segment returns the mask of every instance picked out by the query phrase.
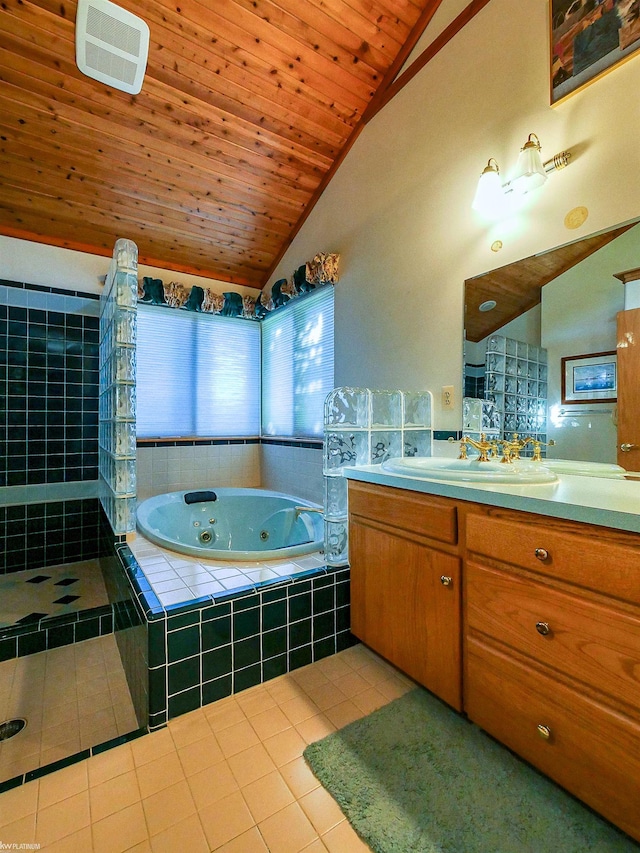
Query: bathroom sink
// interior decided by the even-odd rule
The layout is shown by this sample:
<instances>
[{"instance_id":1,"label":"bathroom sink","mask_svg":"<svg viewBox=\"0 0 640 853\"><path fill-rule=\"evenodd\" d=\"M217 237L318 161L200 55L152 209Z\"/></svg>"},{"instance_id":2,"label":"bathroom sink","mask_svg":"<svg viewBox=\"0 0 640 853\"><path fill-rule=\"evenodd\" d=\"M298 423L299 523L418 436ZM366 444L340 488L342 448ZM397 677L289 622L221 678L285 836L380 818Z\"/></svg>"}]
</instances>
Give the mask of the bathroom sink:
<instances>
[{"instance_id":1,"label":"bathroom sink","mask_svg":"<svg viewBox=\"0 0 640 853\"><path fill-rule=\"evenodd\" d=\"M558 481L558 475L541 463L533 463L528 460L515 461L511 464L503 464L497 459L486 462L480 462L476 459L454 459L435 457L395 457L384 461L381 467L387 472L420 478L460 482L507 483L526 485L550 483Z\"/></svg>"},{"instance_id":2,"label":"bathroom sink","mask_svg":"<svg viewBox=\"0 0 640 853\"><path fill-rule=\"evenodd\" d=\"M624 479L626 471L621 466L611 463L603 463L584 461L561 459L545 459L544 464L548 469L560 474L568 474L595 477L601 477L619 479Z\"/></svg>"}]
</instances>

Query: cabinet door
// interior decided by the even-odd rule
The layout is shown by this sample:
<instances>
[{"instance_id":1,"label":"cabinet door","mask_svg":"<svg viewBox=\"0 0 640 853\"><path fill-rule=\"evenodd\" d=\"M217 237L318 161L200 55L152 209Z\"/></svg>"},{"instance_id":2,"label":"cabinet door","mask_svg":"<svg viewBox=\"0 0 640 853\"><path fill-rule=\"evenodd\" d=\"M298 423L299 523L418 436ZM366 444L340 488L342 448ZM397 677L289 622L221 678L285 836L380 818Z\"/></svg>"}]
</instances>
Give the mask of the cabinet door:
<instances>
[{"instance_id":1,"label":"cabinet door","mask_svg":"<svg viewBox=\"0 0 640 853\"><path fill-rule=\"evenodd\" d=\"M404 672L458 710L461 706L460 612L460 560L395 532L389 532L352 516L350 525L351 605L352 633Z\"/></svg>"}]
</instances>

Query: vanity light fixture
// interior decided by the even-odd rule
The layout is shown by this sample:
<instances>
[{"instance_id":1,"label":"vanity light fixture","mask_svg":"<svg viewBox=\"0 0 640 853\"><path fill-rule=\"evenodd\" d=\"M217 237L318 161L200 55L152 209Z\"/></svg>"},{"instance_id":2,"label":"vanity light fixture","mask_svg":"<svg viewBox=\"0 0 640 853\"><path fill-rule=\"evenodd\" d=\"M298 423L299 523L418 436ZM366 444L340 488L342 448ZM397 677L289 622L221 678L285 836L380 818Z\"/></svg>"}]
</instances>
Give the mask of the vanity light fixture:
<instances>
[{"instance_id":1,"label":"vanity light fixture","mask_svg":"<svg viewBox=\"0 0 640 853\"><path fill-rule=\"evenodd\" d=\"M494 158L490 158L479 179L472 207L476 211L491 218L498 218L506 209L505 191L503 187L497 162Z\"/></svg>"},{"instance_id":2,"label":"vanity light fixture","mask_svg":"<svg viewBox=\"0 0 640 853\"><path fill-rule=\"evenodd\" d=\"M563 151L553 156L550 160L543 162L541 156L541 142L535 133L530 133L521 151L511 180L502 185L498 164L494 158L490 158L480 178L472 206L477 211L490 218L495 218L507 211L506 196L511 192L522 195L543 185L546 181L549 173L566 167L571 156L570 152Z\"/></svg>"}]
</instances>

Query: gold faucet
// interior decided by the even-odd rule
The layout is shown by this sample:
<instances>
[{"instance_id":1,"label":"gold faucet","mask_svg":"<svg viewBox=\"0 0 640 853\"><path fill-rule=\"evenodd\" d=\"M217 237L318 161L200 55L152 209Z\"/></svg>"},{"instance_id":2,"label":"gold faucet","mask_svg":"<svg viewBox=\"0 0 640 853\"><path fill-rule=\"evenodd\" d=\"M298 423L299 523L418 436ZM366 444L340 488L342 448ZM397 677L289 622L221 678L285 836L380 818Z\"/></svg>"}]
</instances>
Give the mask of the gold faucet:
<instances>
[{"instance_id":1,"label":"gold faucet","mask_svg":"<svg viewBox=\"0 0 640 853\"><path fill-rule=\"evenodd\" d=\"M502 451L501 463L512 464L514 460L519 460L522 449L528 444L533 444L533 451L532 462L542 462L541 446L554 446L556 441L552 440L545 443L531 437L521 438L518 432L513 432L511 440L500 438L488 441L485 433L480 433L480 442L468 436L463 436L460 442L460 452L459 459L468 459L468 445L475 448L479 453L478 462L490 462L490 457L497 456L500 447ZM454 441L451 437L448 441Z\"/></svg>"},{"instance_id":2,"label":"gold faucet","mask_svg":"<svg viewBox=\"0 0 640 853\"><path fill-rule=\"evenodd\" d=\"M532 458L532 461L538 462L542 462L543 460L541 456L541 446L555 446L556 442L552 438L550 441L545 443L538 440L532 440L534 451Z\"/></svg>"},{"instance_id":3,"label":"gold faucet","mask_svg":"<svg viewBox=\"0 0 640 853\"><path fill-rule=\"evenodd\" d=\"M486 433L480 433L480 441L476 441L468 436L462 436L459 459L467 459L467 445L474 447L480 453L478 460L480 462L486 462L490 461L489 456L495 454L496 450L496 441L486 441Z\"/></svg>"}]
</instances>

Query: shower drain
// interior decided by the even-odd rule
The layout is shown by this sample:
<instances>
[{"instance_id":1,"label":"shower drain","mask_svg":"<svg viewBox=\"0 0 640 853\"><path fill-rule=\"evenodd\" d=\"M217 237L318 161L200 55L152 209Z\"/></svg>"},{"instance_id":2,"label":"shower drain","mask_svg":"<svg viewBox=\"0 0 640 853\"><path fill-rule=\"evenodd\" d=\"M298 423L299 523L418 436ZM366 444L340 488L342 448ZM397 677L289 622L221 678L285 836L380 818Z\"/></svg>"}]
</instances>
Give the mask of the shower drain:
<instances>
[{"instance_id":1,"label":"shower drain","mask_svg":"<svg viewBox=\"0 0 640 853\"><path fill-rule=\"evenodd\" d=\"M0 742L7 740L22 731L27 724L25 719L21 718L7 721L0 724Z\"/></svg>"},{"instance_id":2,"label":"shower drain","mask_svg":"<svg viewBox=\"0 0 640 853\"><path fill-rule=\"evenodd\" d=\"M260 533L260 538L263 542L264 541L268 540L269 536L269 532L263 529Z\"/></svg>"}]
</instances>

